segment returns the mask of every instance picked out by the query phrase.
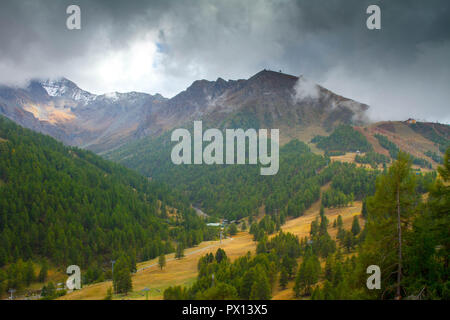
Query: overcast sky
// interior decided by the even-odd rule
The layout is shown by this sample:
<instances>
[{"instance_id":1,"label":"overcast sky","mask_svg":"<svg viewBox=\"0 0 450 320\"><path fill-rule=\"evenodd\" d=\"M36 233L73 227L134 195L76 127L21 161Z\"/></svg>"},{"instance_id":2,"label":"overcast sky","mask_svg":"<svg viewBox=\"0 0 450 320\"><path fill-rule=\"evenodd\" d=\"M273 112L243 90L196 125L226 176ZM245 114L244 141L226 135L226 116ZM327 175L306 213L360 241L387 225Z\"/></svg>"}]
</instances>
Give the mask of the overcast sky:
<instances>
[{"instance_id":1,"label":"overcast sky","mask_svg":"<svg viewBox=\"0 0 450 320\"><path fill-rule=\"evenodd\" d=\"M1 0L0 5L0 84L23 84L27 79L65 76L92 93L138 91L161 94L170 97L183 90L197 79L215 80L219 77L226 79L248 78L264 68L271 69L305 77L333 91L371 106L371 116L374 120L415 118L450 123L450 1L384 1L344 0L340 1L236 0L210 1L197 0L159 1L69 0ZM78 4L81 8L82 30L66 30L66 7L71 4ZM367 30L366 25L366 9L371 3L381 6L381 30Z\"/></svg>"}]
</instances>

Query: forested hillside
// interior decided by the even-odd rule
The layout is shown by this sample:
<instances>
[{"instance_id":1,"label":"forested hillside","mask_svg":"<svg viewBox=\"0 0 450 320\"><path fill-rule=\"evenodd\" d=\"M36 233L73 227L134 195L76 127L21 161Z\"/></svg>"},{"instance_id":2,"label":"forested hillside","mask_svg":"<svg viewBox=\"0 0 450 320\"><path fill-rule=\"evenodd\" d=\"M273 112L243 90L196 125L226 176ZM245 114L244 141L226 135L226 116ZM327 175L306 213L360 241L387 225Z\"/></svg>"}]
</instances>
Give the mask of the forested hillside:
<instances>
[{"instance_id":1,"label":"forested hillside","mask_svg":"<svg viewBox=\"0 0 450 320\"><path fill-rule=\"evenodd\" d=\"M327 137L319 136L314 137L311 142L316 143L318 148L322 149L326 151L333 151L352 152L359 151L361 152L372 151L372 146L367 140L364 135L357 131L352 127L348 125L341 125L336 128L331 135Z\"/></svg>"},{"instance_id":2,"label":"forested hillside","mask_svg":"<svg viewBox=\"0 0 450 320\"><path fill-rule=\"evenodd\" d=\"M115 151L107 155L110 159L118 161L126 166L137 170L143 174L157 180L164 181L185 194L195 203L208 213L233 220L248 216L256 216L260 207L264 207L267 214L279 214L282 219L289 216L294 217L300 216L311 204L319 199L320 187L333 179L333 187L325 194L326 200L325 205L330 207L343 206L354 200L360 200L372 193L375 177L379 172L375 171L371 172L357 167L353 164L331 163L328 157L314 154L306 144L297 140L293 140L280 148L280 170L275 176L260 176L259 171L259 166L253 165L240 166L236 165L173 165L170 159L171 145L169 137L165 135L157 139L144 139L140 142ZM363 147L364 143L359 144Z\"/></svg>"},{"instance_id":3,"label":"forested hillside","mask_svg":"<svg viewBox=\"0 0 450 320\"><path fill-rule=\"evenodd\" d=\"M110 267L110 260L124 253L134 262L149 259L174 250L175 240L183 246L191 246L211 236L202 220L198 218L186 199L159 182L153 182L122 166L105 160L88 151L67 147L50 137L22 128L0 116L0 267L24 260L42 261L49 260L53 265L63 268L70 264L76 264L83 268L106 265Z\"/></svg>"},{"instance_id":4,"label":"forested hillside","mask_svg":"<svg viewBox=\"0 0 450 320\"><path fill-rule=\"evenodd\" d=\"M205 212L231 219L237 219L258 213L258 208L264 205L266 213L272 213L278 210L285 215L298 216L315 201L319 198L319 187L325 182L326 177L317 173L327 165L327 159L321 156L313 154L305 144L296 140L292 141L280 149L280 171L274 176L261 176L257 165L240 166L236 165L175 165L170 161L171 144L166 142L168 137L162 137L144 144L133 146L132 150L121 150L109 155L113 159L118 160L125 165L157 180L163 181L185 193L195 203L202 207ZM120 159L122 155L130 152L131 156Z\"/></svg>"},{"instance_id":5,"label":"forested hillside","mask_svg":"<svg viewBox=\"0 0 450 320\"><path fill-rule=\"evenodd\" d=\"M438 145L440 152L445 153L446 149L450 147L450 127L449 125L434 123L427 123L417 122L409 125L413 130Z\"/></svg>"},{"instance_id":6,"label":"forested hillside","mask_svg":"<svg viewBox=\"0 0 450 320\"><path fill-rule=\"evenodd\" d=\"M380 145L388 151L392 159L396 159L398 154L400 150L396 144L392 142L386 137L383 135L379 134L375 134L374 136L378 141ZM420 166L426 168L432 168L431 164L426 160L421 158L413 157L415 156L410 155L410 156L412 163Z\"/></svg>"},{"instance_id":7,"label":"forested hillside","mask_svg":"<svg viewBox=\"0 0 450 320\"><path fill-rule=\"evenodd\" d=\"M379 175L376 184L373 178L367 185L373 195L368 197L362 213L366 221L362 230L355 215L351 228L344 230L341 215L335 221L329 221L322 206L319 216L311 223L310 236L301 240L289 233L280 232L269 240L267 231L254 239L258 242L255 256L249 254L231 262L224 250L220 249L214 254L207 254L198 261L198 278L191 287L172 286L165 290L163 299L270 299L277 287L285 290L289 282L294 283L292 289L295 297L304 299L323 300L364 299L450 299L449 262L449 209L450 150L448 148L443 167L439 168L440 179L436 180L432 174L416 176L411 168L411 160L407 154L401 152L392 166ZM367 269L372 264L381 268L381 290L370 290L366 287ZM344 169L341 176L333 181L333 188L341 189L354 188L361 182L347 176L349 172ZM429 198L424 203L421 196L422 192L429 192ZM332 238L328 232L336 228L336 238Z\"/></svg>"}]
</instances>

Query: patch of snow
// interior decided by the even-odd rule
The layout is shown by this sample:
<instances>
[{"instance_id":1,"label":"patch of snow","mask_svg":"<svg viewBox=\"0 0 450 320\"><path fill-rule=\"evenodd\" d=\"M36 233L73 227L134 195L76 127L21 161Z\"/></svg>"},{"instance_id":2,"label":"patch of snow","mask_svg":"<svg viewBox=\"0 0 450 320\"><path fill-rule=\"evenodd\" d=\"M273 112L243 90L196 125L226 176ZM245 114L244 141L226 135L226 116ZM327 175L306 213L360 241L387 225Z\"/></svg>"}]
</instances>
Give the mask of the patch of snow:
<instances>
[{"instance_id":1,"label":"patch of snow","mask_svg":"<svg viewBox=\"0 0 450 320\"><path fill-rule=\"evenodd\" d=\"M90 102L96 98L96 95L94 95L77 87L76 85L72 85L68 80L64 79L58 80L48 80L41 82L42 87L46 90L49 96L55 97L59 97L68 98L86 104Z\"/></svg>"}]
</instances>

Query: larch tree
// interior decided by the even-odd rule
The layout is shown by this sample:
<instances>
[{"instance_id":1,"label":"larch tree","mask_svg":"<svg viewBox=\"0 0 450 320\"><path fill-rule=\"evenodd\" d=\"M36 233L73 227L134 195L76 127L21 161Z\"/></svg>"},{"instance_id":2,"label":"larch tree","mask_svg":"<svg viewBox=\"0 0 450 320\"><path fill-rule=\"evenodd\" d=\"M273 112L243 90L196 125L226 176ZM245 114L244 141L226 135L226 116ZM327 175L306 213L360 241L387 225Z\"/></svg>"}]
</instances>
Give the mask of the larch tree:
<instances>
[{"instance_id":1,"label":"larch tree","mask_svg":"<svg viewBox=\"0 0 450 320\"><path fill-rule=\"evenodd\" d=\"M367 231L367 237L362 250L362 258L367 266L373 264L377 265L381 268L384 282L384 290L382 296L384 299L386 291L394 291L394 297L400 300L402 293L403 242L409 225L418 205L420 202L420 198L416 191L415 177L412 172L411 167L411 161L408 155L402 152L399 152L397 159L383 176L382 174L377 181L375 195L368 198L367 205L368 212ZM396 275L395 280L390 275Z\"/></svg>"}]
</instances>

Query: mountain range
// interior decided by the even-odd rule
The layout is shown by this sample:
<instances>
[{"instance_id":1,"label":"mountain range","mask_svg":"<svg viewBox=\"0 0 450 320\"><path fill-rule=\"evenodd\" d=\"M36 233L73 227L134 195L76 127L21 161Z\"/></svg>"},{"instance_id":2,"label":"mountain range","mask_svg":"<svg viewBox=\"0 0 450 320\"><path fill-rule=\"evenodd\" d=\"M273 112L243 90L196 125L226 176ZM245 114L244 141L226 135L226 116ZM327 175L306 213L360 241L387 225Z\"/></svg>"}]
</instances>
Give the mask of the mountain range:
<instances>
[{"instance_id":1,"label":"mountain range","mask_svg":"<svg viewBox=\"0 0 450 320\"><path fill-rule=\"evenodd\" d=\"M185 90L169 99L157 94L153 95L137 92L120 93L116 92L99 95L93 94L80 88L73 82L65 78L38 80L32 80L23 88L7 86L0 86L0 113L23 126L51 136L69 145L81 147L100 153L112 150L129 142L148 136L158 136L167 131L195 120L203 120L207 125L218 127L286 128L281 133L281 139L290 140L290 136L297 131L312 128L311 132L318 134L330 131L339 124L361 125L368 122L367 105L341 96L313 83L302 76L297 77L279 72L264 70L247 79L235 80L226 80L219 78L215 81L197 80Z\"/></svg>"}]
</instances>

